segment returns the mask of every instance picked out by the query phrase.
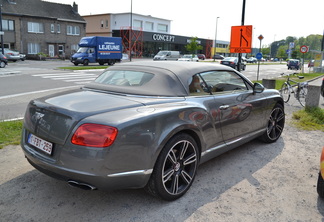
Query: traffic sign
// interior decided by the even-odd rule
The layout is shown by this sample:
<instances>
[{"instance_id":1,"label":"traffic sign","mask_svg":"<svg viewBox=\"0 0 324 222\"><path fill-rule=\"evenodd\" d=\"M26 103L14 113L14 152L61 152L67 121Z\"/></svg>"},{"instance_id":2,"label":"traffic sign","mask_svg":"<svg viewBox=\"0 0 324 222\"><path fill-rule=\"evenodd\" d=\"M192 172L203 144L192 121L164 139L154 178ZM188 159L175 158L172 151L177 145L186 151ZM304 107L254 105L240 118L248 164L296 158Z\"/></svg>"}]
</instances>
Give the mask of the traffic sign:
<instances>
[{"instance_id":1,"label":"traffic sign","mask_svg":"<svg viewBox=\"0 0 324 222\"><path fill-rule=\"evenodd\" d=\"M261 60L263 56L262 53L261 54L260 52L256 54L256 58L259 60Z\"/></svg>"},{"instance_id":2,"label":"traffic sign","mask_svg":"<svg viewBox=\"0 0 324 222\"><path fill-rule=\"evenodd\" d=\"M308 46L304 45L303 44L300 48L300 52L303 53L307 53L309 50Z\"/></svg>"},{"instance_id":3,"label":"traffic sign","mask_svg":"<svg viewBox=\"0 0 324 222\"><path fill-rule=\"evenodd\" d=\"M252 39L252 26L250 25L246 26L232 26L231 31L230 53L251 53Z\"/></svg>"}]
</instances>

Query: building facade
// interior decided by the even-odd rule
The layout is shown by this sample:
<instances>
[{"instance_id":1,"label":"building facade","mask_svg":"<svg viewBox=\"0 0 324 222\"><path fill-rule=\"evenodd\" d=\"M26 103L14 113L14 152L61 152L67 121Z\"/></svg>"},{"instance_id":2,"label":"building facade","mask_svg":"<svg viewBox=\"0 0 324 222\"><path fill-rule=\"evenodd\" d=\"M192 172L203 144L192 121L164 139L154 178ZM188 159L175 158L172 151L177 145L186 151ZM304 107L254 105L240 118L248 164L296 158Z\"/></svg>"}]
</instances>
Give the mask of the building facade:
<instances>
[{"instance_id":1,"label":"building facade","mask_svg":"<svg viewBox=\"0 0 324 222\"><path fill-rule=\"evenodd\" d=\"M74 2L73 6L69 5L54 3L38 0L2 0L2 28L3 34L1 42L4 48L15 49L25 54L27 58L38 58L40 54L52 57L62 57L67 58L76 51L81 37L85 36L86 21L78 14L78 6Z\"/></svg>"},{"instance_id":2,"label":"building facade","mask_svg":"<svg viewBox=\"0 0 324 222\"><path fill-rule=\"evenodd\" d=\"M110 14L88 15L83 17L87 23L86 30L86 36L104 36L121 37L123 40L124 53L132 53L133 56L138 57L153 57L159 50L171 50L178 51L182 54L188 53L184 47L190 42L192 37L181 36L170 34L171 26L171 20L163 19L150 16L146 16L133 13L119 13L117 14ZM196 53L205 54L207 58L211 58L213 50L213 40L197 38L199 46L200 45L204 48ZM219 51L224 51L223 48ZM223 46L224 42L222 42L222 48Z\"/></svg>"}]
</instances>

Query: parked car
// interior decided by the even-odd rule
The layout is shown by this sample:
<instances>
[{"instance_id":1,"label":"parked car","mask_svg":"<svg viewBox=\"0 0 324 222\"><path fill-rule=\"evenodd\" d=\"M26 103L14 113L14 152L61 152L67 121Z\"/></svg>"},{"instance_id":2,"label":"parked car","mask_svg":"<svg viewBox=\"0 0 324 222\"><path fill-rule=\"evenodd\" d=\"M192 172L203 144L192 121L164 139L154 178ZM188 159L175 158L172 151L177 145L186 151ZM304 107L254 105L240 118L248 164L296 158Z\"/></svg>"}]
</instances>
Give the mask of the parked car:
<instances>
[{"instance_id":1,"label":"parked car","mask_svg":"<svg viewBox=\"0 0 324 222\"><path fill-rule=\"evenodd\" d=\"M321 94L324 98L324 78L322 79L321 90Z\"/></svg>"},{"instance_id":2,"label":"parked car","mask_svg":"<svg viewBox=\"0 0 324 222\"><path fill-rule=\"evenodd\" d=\"M318 195L322 198L324 198L324 178L323 180L324 176L324 146L322 149L320 160L320 169L317 182L317 191Z\"/></svg>"},{"instance_id":3,"label":"parked car","mask_svg":"<svg viewBox=\"0 0 324 222\"><path fill-rule=\"evenodd\" d=\"M207 63L141 61L141 62L124 63L109 67L93 82L74 90L48 96L30 101L25 113L21 144L25 157L35 168L44 173L67 182L72 186L91 190L95 189L110 190L115 189L144 188L152 194L166 200L175 200L186 193L194 181L198 165L251 140L258 138L267 143L272 143L278 140L283 130L285 122L284 103L278 91L273 89L266 89L259 83L253 83L238 71L226 66Z\"/></svg>"},{"instance_id":4,"label":"parked car","mask_svg":"<svg viewBox=\"0 0 324 222\"><path fill-rule=\"evenodd\" d=\"M196 55L188 54L183 55L182 57L177 60L180 61L189 61L198 62L199 60L198 56Z\"/></svg>"},{"instance_id":5,"label":"parked car","mask_svg":"<svg viewBox=\"0 0 324 222\"><path fill-rule=\"evenodd\" d=\"M213 59L216 59L223 60L225 57L221 55L217 54L213 56Z\"/></svg>"},{"instance_id":6,"label":"parked car","mask_svg":"<svg viewBox=\"0 0 324 222\"><path fill-rule=\"evenodd\" d=\"M310 60L308 64L309 69L310 67L314 67L314 60Z\"/></svg>"},{"instance_id":7,"label":"parked car","mask_svg":"<svg viewBox=\"0 0 324 222\"><path fill-rule=\"evenodd\" d=\"M238 58L234 57L228 57L224 58L221 62L220 60L220 64L232 67L233 69L237 69L238 67ZM246 68L246 64L244 60L245 59L241 59L241 70L245 70Z\"/></svg>"},{"instance_id":8,"label":"parked car","mask_svg":"<svg viewBox=\"0 0 324 222\"><path fill-rule=\"evenodd\" d=\"M12 61L16 62L16 61L21 59L19 52L14 51L6 48L4 48L4 55L7 57L8 61Z\"/></svg>"},{"instance_id":9,"label":"parked car","mask_svg":"<svg viewBox=\"0 0 324 222\"><path fill-rule=\"evenodd\" d=\"M248 63L257 63L257 59L254 57L250 57L245 61Z\"/></svg>"},{"instance_id":10,"label":"parked car","mask_svg":"<svg viewBox=\"0 0 324 222\"><path fill-rule=\"evenodd\" d=\"M299 70L301 69L301 65L299 60L295 59L290 59L290 61L289 59L287 63L288 69L289 70L294 70L292 69Z\"/></svg>"},{"instance_id":11,"label":"parked car","mask_svg":"<svg viewBox=\"0 0 324 222\"><path fill-rule=\"evenodd\" d=\"M200 60L205 60L206 58L204 54L199 54L197 55Z\"/></svg>"},{"instance_id":12,"label":"parked car","mask_svg":"<svg viewBox=\"0 0 324 222\"><path fill-rule=\"evenodd\" d=\"M0 54L0 68L3 68L7 65L8 61L6 56L4 56L1 52Z\"/></svg>"}]
</instances>

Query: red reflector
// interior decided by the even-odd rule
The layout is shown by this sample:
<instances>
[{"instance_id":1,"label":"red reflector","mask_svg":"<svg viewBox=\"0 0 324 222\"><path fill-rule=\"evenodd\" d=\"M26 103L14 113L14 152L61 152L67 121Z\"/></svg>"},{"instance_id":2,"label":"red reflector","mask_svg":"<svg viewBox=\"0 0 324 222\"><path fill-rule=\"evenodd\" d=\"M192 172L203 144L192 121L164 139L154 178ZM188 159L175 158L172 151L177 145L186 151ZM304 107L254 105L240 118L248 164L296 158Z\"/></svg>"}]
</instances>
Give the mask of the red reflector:
<instances>
[{"instance_id":1,"label":"red reflector","mask_svg":"<svg viewBox=\"0 0 324 222\"><path fill-rule=\"evenodd\" d=\"M114 142L118 132L117 128L104 125L97 124L93 124L87 123L89 124L84 124L79 127L73 135L71 140L72 144L83 146L98 147L107 147L113 144L113 142Z\"/></svg>"}]
</instances>

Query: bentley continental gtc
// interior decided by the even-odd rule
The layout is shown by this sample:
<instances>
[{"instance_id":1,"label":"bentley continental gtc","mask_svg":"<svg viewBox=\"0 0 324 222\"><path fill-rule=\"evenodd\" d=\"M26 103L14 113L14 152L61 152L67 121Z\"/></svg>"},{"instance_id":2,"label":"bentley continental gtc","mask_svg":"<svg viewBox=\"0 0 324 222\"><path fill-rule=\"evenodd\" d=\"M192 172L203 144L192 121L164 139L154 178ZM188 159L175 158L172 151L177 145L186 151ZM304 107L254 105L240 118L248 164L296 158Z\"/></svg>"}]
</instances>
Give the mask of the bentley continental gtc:
<instances>
[{"instance_id":1,"label":"bentley continental gtc","mask_svg":"<svg viewBox=\"0 0 324 222\"><path fill-rule=\"evenodd\" d=\"M185 194L192 185L199 165L223 153L254 139L260 139L268 144L277 141L283 130L285 122L284 103L278 91L273 89L266 89L259 83L253 83L237 71L227 66L204 63L194 63L171 61L156 62L150 61L122 63L108 68L94 81L74 90L48 96L30 101L25 114L21 145L27 160L38 170L48 175L64 181L73 186L91 190L96 189L107 190L137 188L144 188L150 193L165 200L174 200Z\"/></svg>"}]
</instances>

